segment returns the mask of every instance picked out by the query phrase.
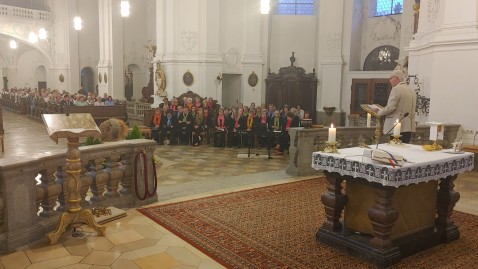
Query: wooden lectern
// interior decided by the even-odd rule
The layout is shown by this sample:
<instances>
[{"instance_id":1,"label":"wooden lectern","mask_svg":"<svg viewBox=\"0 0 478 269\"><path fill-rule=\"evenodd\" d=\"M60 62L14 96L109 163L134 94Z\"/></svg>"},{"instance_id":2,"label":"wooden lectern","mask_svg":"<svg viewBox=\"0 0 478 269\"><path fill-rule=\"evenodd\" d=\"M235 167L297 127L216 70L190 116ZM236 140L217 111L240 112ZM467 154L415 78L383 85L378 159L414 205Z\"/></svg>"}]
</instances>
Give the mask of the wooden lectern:
<instances>
[{"instance_id":1,"label":"wooden lectern","mask_svg":"<svg viewBox=\"0 0 478 269\"><path fill-rule=\"evenodd\" d=\"M80 192L81 184L80 177L81 167L79 145L79 137L100 137L100 131L93 118L90 113L75 113L70 115L60 114L43 114L42 117L45 124L50 138L57 143L59 138L67 138L66 166L67 180L65 185L65 197L67 198L66 205L67 211L61 214L56 231L48 233L48 240L51 245L56 244L63 233L70 224L78 226L81 224L86 224L94 229L100 235L105 235L106 226L102 225L98 225L94 219L92 212L88 209L81 209L80 203L81 199Z\"/></svg>"}]
</instances>

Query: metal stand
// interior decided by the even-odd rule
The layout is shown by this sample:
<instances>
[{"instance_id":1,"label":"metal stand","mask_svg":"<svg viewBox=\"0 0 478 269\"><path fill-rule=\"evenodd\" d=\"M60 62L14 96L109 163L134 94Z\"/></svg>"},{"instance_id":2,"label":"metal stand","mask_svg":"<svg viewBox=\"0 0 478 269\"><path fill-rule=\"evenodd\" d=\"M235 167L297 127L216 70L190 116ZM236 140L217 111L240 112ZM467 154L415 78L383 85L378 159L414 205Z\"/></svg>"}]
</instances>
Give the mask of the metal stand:
<instances>
[{"instance_id":1,"label":"metal stand","mask_svg":"<svg viewBox=\"0 0 478 269\"><path fill-rule=\"evenodd\" d=\"M337 154L339 153L336 147L337 143L338 142L333 142L327 141L326 144L326 146L324 150L325 153L332 153Z\"/></svg>"},{"instance_id":2,"label":"metal stand","mask_svg":"<svg viewBox=\"0 0 478 269\"><path fill-rule=\"evenodd\" d=\"M106 226L97 224L91 211L87 209L81 210L80 202L81 200L80 192L81 184L80 176L81 168L79 145L79 137L68 137L67 142L68 148L66 153L67 159L66 171L67 173L67 180L65 186L68 197L66 204L68 211L63 213L60 217L58 226L55 232L48 233L48 238L50 245L56 244L61 236L65 231L67 227L71 224L74 228L78 227L82 224L86 224L95 230L98 234L102 236L105 234Z\"/></svg>"},{"instance_id":3,"label":"metal stand","mask_svg":"<svg viewBox=\"0 0 478 269\"><path fill-rule=\"evenodd\" d=\"M389 143L389 144L396 145L402 145L402 141L400 139L401 136L400 135L398 136L393 136L393 138Z\"/></svg>"}]
</instances>

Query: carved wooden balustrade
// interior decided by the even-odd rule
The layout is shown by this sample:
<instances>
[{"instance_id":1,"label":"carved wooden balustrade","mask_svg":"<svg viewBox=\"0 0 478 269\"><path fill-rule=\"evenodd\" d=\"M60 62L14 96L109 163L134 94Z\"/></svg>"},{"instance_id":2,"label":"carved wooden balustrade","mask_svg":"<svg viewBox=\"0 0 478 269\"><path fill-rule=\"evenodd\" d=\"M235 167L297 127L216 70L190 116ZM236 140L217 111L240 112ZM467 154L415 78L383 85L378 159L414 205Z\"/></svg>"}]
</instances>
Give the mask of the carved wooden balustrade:
<instances>
[{"instance_id":1,"label":"carved wooden balustrade","mask_svg":"<svg viewBox=\"0 0 478 269\"><path fill-rule=\"evenodd\" d=\"M151 105L150 103L132 102L127 101L126 103L127 109L128 119L132 119L136 120L143 121L144 115L144 111L147 110L151 109Z\"/></svg>"},{"instance_id":2,"label":"carved wooden balustrade","mask_svg":"<svg viewBox=\"0 0 478 269\"><path fill-rule=\"evenodd\" d=\"M328 128L317 128L305 129L300 127L289 129L290 140L289 157L289 163L285 173L290 175L297 176L313 175L318 173L311 166L312 151L322 151L325 147L325 143L328 138ZM373 144L373 140L375 129L374 127L369 128L363 127L337 127L337 136L338 148L356 147L363 143L368 145ZM411 144L430 144L429 137L430 126L418 126L416 132L412 135ZM449 148L456 138L460 125L456 124L446 124L444 138L441 144L444 148ZM382 143L388 142L388 138L382 137Z\"/></svg>"},{"instance_id":3,"label":"carved wooden balustrade","mask_svg":"<svg viewBox=\"0 0 478 269\"><path fill-rule=\"evenodd\" d=\"M47 233L55 229L61 212L66 211L65 204L68 195L63 187L67 179L65 151L40 153L29 156L6 158L0 160L0 252L8 251L27 244L46 236ZM142 164L136 172L134 165L136 154L142 150L146 151L148 168L148 185L153 187L153 164L152 157L155 145L154 141L143 139L136 140L126 140L84 147L80 147L82 167L81 178L81 206L87 208L98 206L114 206L120 208L132 208L155 202L159 199L156 194L143 200L138 199L136 195L133 172L143 175ZM139 181L138 188L140 193L144 193L144 178L138 177Z\"/></svg>"}]
</instances>

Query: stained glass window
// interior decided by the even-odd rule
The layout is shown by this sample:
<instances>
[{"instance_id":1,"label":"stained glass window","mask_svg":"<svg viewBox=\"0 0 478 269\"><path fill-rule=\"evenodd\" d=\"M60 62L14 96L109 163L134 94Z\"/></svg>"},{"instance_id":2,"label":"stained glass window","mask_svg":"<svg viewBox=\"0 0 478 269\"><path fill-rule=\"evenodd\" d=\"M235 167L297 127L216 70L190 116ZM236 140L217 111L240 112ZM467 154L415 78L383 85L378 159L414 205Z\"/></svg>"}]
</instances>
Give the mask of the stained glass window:
<instances>
[{"instance_id":1,"label":"stained glass window","mask_svg":"<svg viewBox=\"0 0 478 269\"><path fill-rule=\"evenodd\" d=\"M276 14L283 15L314 15L315 13L315 6L314 4L315 0L279 0L277 1L276 10Z\"/></svg>"},{"instance_id":2,"label":"stained glass window","mask_svg":"<svg viewBox=\"0 0 478 269\"><path fill-rule=\"evenodd\" d=\"M401 14L403 10L403 0L376 0L376 2L374 16L383 16L395 14Z\"/></svg>"}]
</instances>

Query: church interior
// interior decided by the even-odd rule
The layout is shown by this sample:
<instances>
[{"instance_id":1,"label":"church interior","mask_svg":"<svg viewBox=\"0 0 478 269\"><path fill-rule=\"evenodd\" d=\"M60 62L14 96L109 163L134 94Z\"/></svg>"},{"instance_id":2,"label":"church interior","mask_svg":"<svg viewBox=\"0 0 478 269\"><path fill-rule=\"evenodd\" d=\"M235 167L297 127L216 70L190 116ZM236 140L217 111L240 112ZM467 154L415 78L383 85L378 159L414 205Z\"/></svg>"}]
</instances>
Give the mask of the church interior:
<instances>
[{"instance_id":1,"label":"church interior","mask_svg":"<svg viewBox=\"0 0 478 269\"><path fill-rule=\"evenodd\" d=\"M0 74L3 79L1 99L0 216L0 268L128 269L141 268L209 269L220 268L376 268L372 267L410 268L417 264L424 268L458 268L478 259L478 237L468 228L478 226L478 175L473 166L476 162L478 124L474 118L478 98L474 78L478 69L478 2L473 0L0 0ZM403 257L388 256L379 262L372 258L352 258L321 240L319 229L335 230L337 225L350 226L349 209L331 212L353 186L332 178L312 154L330 150L330 130L337 130L337 150L374 144L380 124L379 118L368 119L362 104L387 105L392 87L390 73L400 69L406 77L406 83L416 94L416 108L413 112L417 128L412 137L411 144L424 145L432 135L430 126L445 126L440 142L445 150L460 144L469 158L460 171L450 175L448 166L426 175L426 181L442 182L433 189L433 221L448 228L440 240L446 242L415 255L400 248ZM283 107L305 110L312 120L289 130L289 150L262 147L243 147L243 135L238 135L238 145L231 148L226 134L223 147L214 145L217 136L207 132L200 133L199 146L193 146L195 135L184 145L172 145L151 139L155 108L164 108L165 98L182 101L183 97L196 97L217 116L220 109L254 105L267 110L271 103L282 113ZM99 137L106 129L100 126L111 117L126 120L129 126L120 126L120 132L134 132L133 125L146 126L139 131L148 139L126 140L82 147L87 136ZM289 247L302 238L300 224L315 213L321 216L310 224L309 245L296 249L319 252L312 255ZM118 207L123 215L104 223L90 221L98 208ZM374 226L372 236L378 249L388 249L394 232L384 232ZM393 218L390 186L384 185L382 200L376 199L387 218ZM288 201L316 202L317 206L302 209ZM75 113L91 113L90 117L70 119ZM305 192L316 183L322 193ZM431 179L443 171L448 181ZM43 114L62 115L50 122ZM195 209L189 219L179 213ZM145 178L144 185L137 185L139 176ZM366 254L370 245L360 243ZM452 159L465 155L450 154ZM385 227L390 223L375 221ZM447 199L448 207L439 204ZM71 123L59 124L64 118ZM350 236L363 236L359 231Z\"/></svg>"}]
</instances>

